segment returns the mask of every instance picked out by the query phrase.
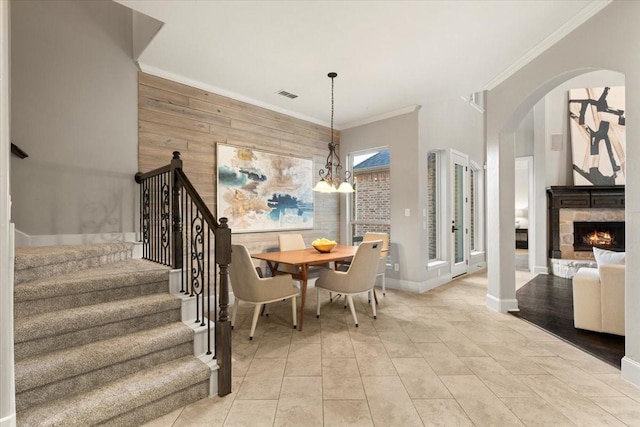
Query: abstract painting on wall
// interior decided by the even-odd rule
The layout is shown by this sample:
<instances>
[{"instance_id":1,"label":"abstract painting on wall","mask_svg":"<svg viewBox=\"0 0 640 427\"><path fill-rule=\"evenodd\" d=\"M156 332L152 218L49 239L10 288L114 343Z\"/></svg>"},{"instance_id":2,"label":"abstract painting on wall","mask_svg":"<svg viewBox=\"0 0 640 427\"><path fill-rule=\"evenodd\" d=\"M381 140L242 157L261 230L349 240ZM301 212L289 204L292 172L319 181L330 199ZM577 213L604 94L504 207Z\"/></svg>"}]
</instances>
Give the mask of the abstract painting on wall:
<instances>
[{"instance_id":1,"label":"abstract painting on wall","mask_svg":"<svg viewBox=\"0 0 640 427\"><path fill-rule=\"evenodd\" d=\"M574 185L625 185L625 179L626 157L625 106L625 87L604 87L602 88L589 88L573 89L569 91L569 109L570 129L574 177Z\"/></svg>"},{"instance_id":2,"label":"abstract painting on wall","mask_svg":"<svg viewBox=\"0 0 640 427\"><path fill-rule=\"evenodd\" d=\"M217 174L218 216L228 218L231 231L240 233L313 228L314 212L312 185L312 160L271 153L248 148L217 144Z\"/></svg>"}]
</instances>

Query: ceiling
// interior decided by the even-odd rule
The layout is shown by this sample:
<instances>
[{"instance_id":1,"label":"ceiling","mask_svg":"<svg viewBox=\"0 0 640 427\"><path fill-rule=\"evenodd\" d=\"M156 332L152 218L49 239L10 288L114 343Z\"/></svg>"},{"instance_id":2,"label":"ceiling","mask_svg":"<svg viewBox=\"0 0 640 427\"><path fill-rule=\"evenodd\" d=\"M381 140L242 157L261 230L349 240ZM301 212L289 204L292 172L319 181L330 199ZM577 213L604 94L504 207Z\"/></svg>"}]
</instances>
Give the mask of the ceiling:
<instances>
[{"instance_id":1,"label":"ceiling","mask_svg":"<svg viewBox=\"0 0 640 427\"><path fill-rule=\"evenodd\" d=\"M607 5L609 1L574 0L435 1L266 1L116 0L121 4L161 21L165 24L139 58L142 71L236 98L325 125L330 122L331 82L326 73L338 72L335 82L335 127L346 128L444 98L467 96L473 92L490 89ZM283 89L300 97L291 100L275 93Z\"/></svg>"}]
</instances>

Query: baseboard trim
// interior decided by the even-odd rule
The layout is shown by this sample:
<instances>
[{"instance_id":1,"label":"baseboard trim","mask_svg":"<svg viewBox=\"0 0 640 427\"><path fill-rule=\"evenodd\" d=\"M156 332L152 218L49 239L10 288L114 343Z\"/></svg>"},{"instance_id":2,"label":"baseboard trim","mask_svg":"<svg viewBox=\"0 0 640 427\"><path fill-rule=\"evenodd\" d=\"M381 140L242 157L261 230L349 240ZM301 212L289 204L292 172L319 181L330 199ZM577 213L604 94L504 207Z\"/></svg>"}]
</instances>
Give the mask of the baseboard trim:
<instances>
[{"instance_id":1,"label":"baseboard trim","mask_svg":"<svg viewBox=\"0 0 640 427\"><path fill-rule=\"evenodd\" d=\"M487 307L495 311L502 313L506 313L510 311L519 311L517 299L499 299L491 295L487 294L486 297L486 301Z\"/></svg>"},{"instance_id":2,"label":"baseboard trim","mask_svg":"<svg viewBox=\"0 0 640 427\"><path fill-rule=\"evenodd\" d=\"M0 427L16 427L16 414L14 413L0 419Z\"/></svg>"},{"instance_id":3,"label":"baseboard trim","mask_svg":"<svg viewBox=\"0 0 640 427\"><path fill-rule=\"evenodd\" d=\"M453 281L449 274L433 278L423 282L417 282L402 280L391 278L386 278L386 288L391 289L395 289L415 293L423 293Z\"/></svg>"},{"instance_id":4,"label":"baseboard trim","mask_svg":"<svg viewBox=\"0 0 640 427\"><path fill-rule=\"evenodd\" d=\"M534 266L533 269L533 274L543 274L547 275L549 274L549 270L547 266Z\"/></svg>"},{"instance_id":5,"label":"baseboard trim","mask_svg":"<svg viewBox=\"0 0 640 427\"><path fill-rule=\"evenodd\" d=\"M640 388L640 362L636 361L632 359L627 356L624 356L621 362L621 377L628 382Z\"/></svg>"},{"instance_id":6,"label":"baseboard trim","mask_svg":"<svg viewBox=\"0 0 640 427\"><path fill-rule=\"evenodd\" d=\"M79 245L101 243L128 242L136 242L136 232L110 233L84 234L39 235L29 235L16 229L15 234L15 243L16 247L33 246L73 245Z\"/></svg>"}]
</instances>

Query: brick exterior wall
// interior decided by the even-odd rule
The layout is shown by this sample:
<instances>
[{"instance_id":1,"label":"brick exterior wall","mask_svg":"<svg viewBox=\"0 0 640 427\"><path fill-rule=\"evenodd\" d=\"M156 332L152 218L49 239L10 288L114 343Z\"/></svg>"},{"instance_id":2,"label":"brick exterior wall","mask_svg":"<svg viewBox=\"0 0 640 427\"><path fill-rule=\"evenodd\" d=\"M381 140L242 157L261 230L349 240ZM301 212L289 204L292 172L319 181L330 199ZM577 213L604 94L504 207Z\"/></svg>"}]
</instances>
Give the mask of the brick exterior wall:
<instances>
[{"instance_id":1,"label":"brick exterior wall","mask_svg":"<svg viewBox=\"0 0 640 427\"><path fill-rule=\"evenodd\" d=\"M355 208L354 219L362 221L390 221L390 171L387 169L360 173L354 172L354 181L356 190L354 204ZM391 241L390 230L390 225L382 224L359 224L354 226L353 237L362 236L367 232L384 232L389 234Z\"/></svg>"}]
</instances>

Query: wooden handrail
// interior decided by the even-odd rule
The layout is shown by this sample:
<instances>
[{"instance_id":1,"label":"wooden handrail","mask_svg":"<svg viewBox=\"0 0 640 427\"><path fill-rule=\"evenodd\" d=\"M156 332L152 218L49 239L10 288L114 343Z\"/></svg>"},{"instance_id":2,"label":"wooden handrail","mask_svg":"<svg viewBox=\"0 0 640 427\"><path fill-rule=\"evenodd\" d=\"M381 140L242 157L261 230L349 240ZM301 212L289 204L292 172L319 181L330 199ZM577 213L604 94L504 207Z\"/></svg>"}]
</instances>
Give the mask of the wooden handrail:
<instances>
[{"instance_id":1,"label":"wooden handrail","mask_svg":"<svg viewBox=\"0 0 640 427\"><path fill-rule=\"evenodd\" d=\"M201 212L204 218L212 229L217 229L221 226L216 219L210 211L201 197L186 175L182 169L177 169L176 174L180 183L187 192L192 199L194 203Z\"/></svg>"},{"instance_id":2,"label":"wooden handrail","mask_svg":"<svg viewBox=\"0 0 640 427\"><path fill-rule=\"evenodd\" d=\"M11 143L11 153L15 155L21 159L23 159L27 157L29 157L28 154L15 144L13 143Z\"/></svg>"}]
</instances>

